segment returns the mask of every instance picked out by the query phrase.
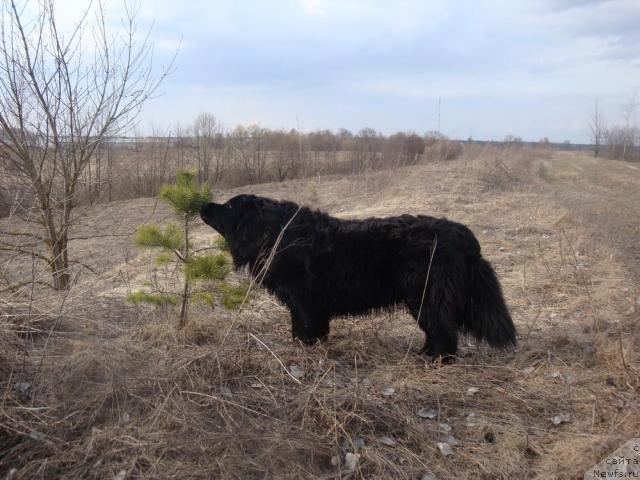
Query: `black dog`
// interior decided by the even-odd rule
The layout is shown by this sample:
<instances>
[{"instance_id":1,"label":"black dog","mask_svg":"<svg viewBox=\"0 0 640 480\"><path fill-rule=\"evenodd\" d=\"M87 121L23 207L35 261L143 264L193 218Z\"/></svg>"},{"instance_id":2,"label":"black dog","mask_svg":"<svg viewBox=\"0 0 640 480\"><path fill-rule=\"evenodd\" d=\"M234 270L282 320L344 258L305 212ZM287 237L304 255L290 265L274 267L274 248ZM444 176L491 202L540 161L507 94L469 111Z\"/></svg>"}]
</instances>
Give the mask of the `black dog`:
<instances>
[{"instance_id":1,"label":"black dog","mask_svg":"<svg viewBox=\"0 0 640 480\"><path fill-rule=\"evenodd\" d=\"M263 284L285 304L291 312L293 336L308 345L325 338L329 332L329 323L333 317L352 314L364 314L379 309L406 307L426 334L426 342L421 352L431 356L451 356L456 354L458 332L468 333L496 347L515 345L515 328L503 298L500 285L490 264L482 258L478 241L466 226L441 218L405 215L387 218L371 218L363 220L341 220L287 201L279 201L251 195L239 195L222 204L208 203L199 211L203 221L215 229L226 239L236 267L248 266L252 275L263 275Z\"/></svg>"}]
</instances>

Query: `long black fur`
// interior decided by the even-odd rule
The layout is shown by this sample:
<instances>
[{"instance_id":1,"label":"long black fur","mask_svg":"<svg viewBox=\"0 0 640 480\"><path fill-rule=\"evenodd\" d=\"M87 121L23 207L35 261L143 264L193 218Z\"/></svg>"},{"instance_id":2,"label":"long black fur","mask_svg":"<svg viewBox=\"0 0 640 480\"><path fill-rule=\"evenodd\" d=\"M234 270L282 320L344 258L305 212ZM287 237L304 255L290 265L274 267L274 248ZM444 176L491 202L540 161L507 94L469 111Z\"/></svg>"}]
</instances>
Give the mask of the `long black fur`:
<instances>
[{"instance_id":1,"label":"long black fur","mask_svg":"<svg viewBox=\"0 0 640 480\"><path fill-rule=\"evenodd\" d=\"M253 275L263 275L263 285L277 296L291 311L293 337L309 345L328 336L330 320L336 316L365 314L378 309L406 307L426 334L426 341L421 352L431 356L452 356L456 354L458 332L469 333L497 348L516 344L516 332L504 300L499 282L490 264L482 258L478 241L466 226L443 218L405 215L361 220L341 220L293 203L249 195L239 195L222 204L208 203L201 208L202 220L223 235L229 246L236 268L248 266ZM264 270L265 262L282 231L282 236L268 269Z\"/></svg>"}]
</instances>

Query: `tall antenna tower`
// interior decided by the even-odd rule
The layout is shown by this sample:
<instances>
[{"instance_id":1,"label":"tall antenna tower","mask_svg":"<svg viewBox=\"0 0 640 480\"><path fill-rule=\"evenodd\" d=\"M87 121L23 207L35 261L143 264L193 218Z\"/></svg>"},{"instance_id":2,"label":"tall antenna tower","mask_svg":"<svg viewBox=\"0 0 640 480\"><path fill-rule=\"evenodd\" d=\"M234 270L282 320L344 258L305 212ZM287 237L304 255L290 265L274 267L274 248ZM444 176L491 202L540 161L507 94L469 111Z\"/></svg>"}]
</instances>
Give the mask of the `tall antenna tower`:
<instances>
[{"instance_id":1,"label":"tall antenna tower","mask_svg":"<svg viewBox=\"0 0 640 480\"><path fill-rule=\"evenodd\" d=\"M438 101L438 120L437 125L438 125L437 129L440 134L441 132L441 98L439 98Z\"/></svg>"}]
</instances>

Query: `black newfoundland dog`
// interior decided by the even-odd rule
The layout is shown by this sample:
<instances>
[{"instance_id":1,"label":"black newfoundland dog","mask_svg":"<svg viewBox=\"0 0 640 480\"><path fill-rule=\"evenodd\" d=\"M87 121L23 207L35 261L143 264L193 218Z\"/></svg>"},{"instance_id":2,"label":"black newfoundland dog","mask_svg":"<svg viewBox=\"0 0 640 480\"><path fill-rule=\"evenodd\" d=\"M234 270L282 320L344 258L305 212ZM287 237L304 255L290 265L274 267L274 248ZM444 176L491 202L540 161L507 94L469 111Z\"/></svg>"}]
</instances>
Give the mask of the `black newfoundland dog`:
<instances>
[{"instance_id":1,"label":"black newfoundland dog","mask_svg":"<svg viewBox=\"0 0 640 480\"><path fill-rule=\"evenodd\" d=\"M490 264L482 258L478 241L466 226L441 218L405 215L395 217L358 220L343 220L288 202L250 195L239 195L222 204L208 203L200 211L201 219L225 237L237 269L247 265L252 275L263 278L263 285L280 299L291 311L293 337L309 345L328 336L331 319L339 316L364 314L381 309L406 307L426 335L426 341L421 352L434 357L450 357L456 355L458 332L468 333L494 347L516 345L516 331L503 298L500 285Z\"/></svg>"}]
</instances>

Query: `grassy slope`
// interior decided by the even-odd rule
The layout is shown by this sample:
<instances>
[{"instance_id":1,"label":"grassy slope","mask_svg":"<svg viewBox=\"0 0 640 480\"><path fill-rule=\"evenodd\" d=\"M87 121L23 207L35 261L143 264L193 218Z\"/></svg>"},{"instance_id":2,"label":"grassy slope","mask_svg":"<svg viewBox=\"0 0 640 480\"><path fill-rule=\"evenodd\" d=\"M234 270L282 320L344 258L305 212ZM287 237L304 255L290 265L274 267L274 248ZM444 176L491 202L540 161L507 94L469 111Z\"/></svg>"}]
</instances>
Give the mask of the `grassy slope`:
<instances>
[{"instance_id":1,"label":"grassy slope","mask_svg":"<svg viewBox=\"0 0 640 480\"><path fill-rule=\"evenodd\" d=\"M467 344L457 365L439 367L426 363L414 353L423 340L409 317L401 312L335 321L327 344L306 349L290 341L288 312L263 292L238 316L197 307L185 332L175 332L175 312L155 312L123 305L123 294L150 279L149 257L133 248L129 233L152 213L155 221L171 217L169 210L146 199L87 209L75 236L118 235L74 242L74 254L100 274L83 273L66 300L35 290L30 327L19 343L5 342L8 361L0 379L4 392L0 420L0 472L17 467L17 476L109 478L121 471L148 478L327 478L352 477L343 464L345 451L360 453L356 477L416 478L430 470L440 478L581 478L583 471L640 431L638 388L638 310L637 231L640 220L637 210L640 171L632 165L577 156L516 153L495 158L455 161L358 176L254 186L223 193L222 198L242 191L302 201L346 218L409 212L442 215L470 224L500 276L521 337L516 352L497 352ZM457 439L452 455L444 459L436 445L450 434ZM30 273L31 264L13 260L10 273L16 277ZM202 225L194 234L201 246L211 241L213 232ZM283 371L283 366L302 366L305 376L298 382ZM422 407L437 410L438 419L423 419L415 414ZM551 416L570 413L571 422L554 427ZM9 298L5 304L20 312L18 298ZM395 447L378 442L383 435L395 439ZM388 397L381 392L389 385L396 391ZM29 383L22 393L15 384Z\"/></svg>"}]
</instances>

